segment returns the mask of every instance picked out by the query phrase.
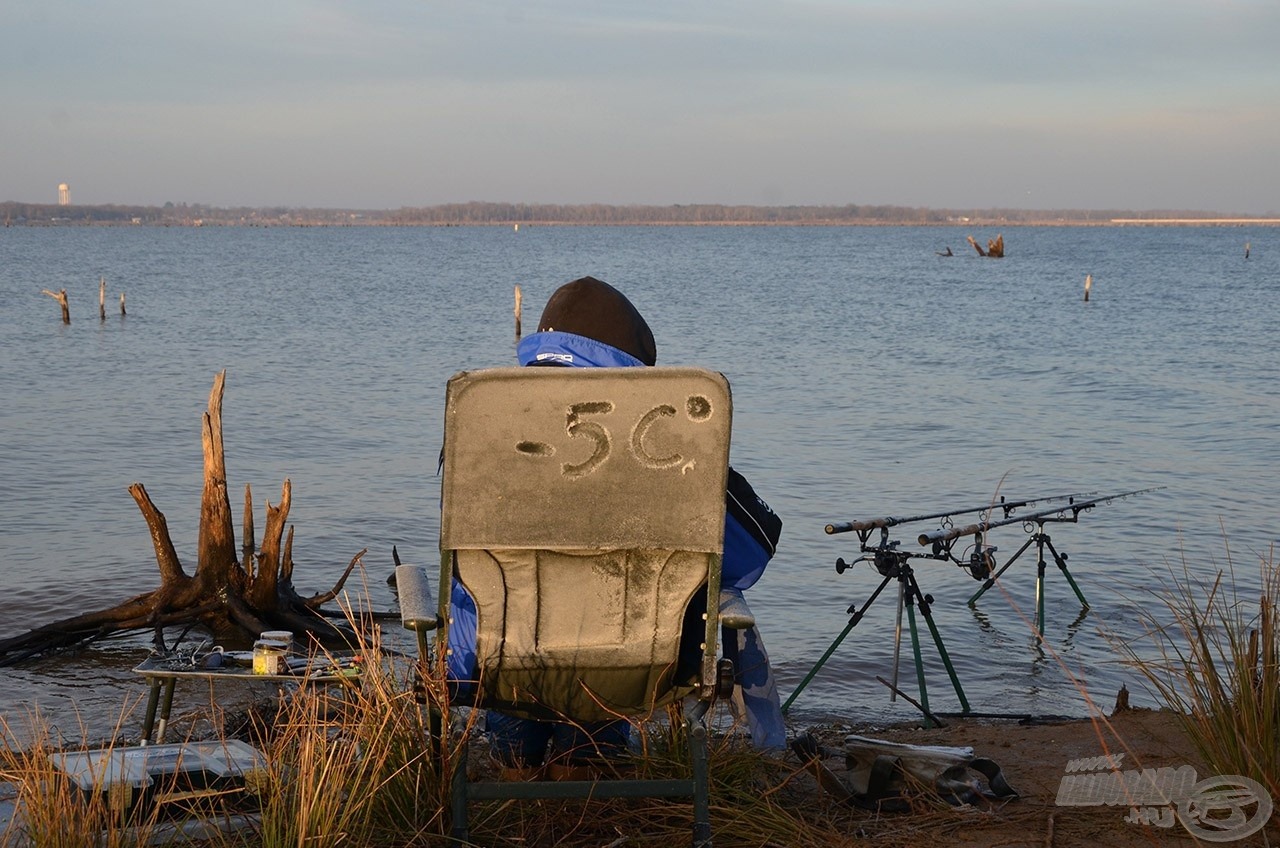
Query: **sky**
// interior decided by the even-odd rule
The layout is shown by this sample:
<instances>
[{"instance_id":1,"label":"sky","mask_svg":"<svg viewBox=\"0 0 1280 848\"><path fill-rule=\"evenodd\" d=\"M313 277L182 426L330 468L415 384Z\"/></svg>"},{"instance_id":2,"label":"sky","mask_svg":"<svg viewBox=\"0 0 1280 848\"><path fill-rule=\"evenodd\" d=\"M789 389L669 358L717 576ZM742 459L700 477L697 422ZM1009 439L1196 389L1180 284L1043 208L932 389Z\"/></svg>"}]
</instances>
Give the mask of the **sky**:
<instances>
[{"instance_id":1,"label":"sky","mask_svg":"<svg viewBox=\"0 0 1280 848\"><path fill-rule=\"evenodd\" d=\"M55 203L58 183L69 183L73 203L382 209L472 201L585 204L897 205L954 208L1198 210L1232 214L1280 214L1280 3L1275 0L964 0L830 0L823 2L612 0L359 0L0 0L0 201Z\"/></svg>"}]
</instances>

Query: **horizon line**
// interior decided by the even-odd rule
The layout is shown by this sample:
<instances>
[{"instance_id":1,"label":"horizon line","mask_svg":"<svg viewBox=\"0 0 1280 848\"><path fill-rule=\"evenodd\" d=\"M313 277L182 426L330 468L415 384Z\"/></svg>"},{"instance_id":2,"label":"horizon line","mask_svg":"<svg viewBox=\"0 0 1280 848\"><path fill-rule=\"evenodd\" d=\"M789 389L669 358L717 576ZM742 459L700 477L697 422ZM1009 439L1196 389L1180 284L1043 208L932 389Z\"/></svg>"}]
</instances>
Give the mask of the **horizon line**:
<instances>
[{"instance_id":1,"label":"horizon line","mask_svg":"<svg viewBox=\"0 0 1280 848\"><path fill-rule=\"evenodd\" d=\"M1124 212L1130 216L1163 214L1162 220L1171 222L1187 220L1238 220L1243 222L1280 221L1278 213L1253 214L1200 209L1167 207L1140 209L1119 206L1097 207L945 206L868 202L818 203L650 202L614 202L592 201L569 202L492 200L442 201L433 203L377 207L353 205L318 205L273 203L259 204L219 204L197 201L67 203L20 200L0 200L0 206L16 205L72 209L102 207L161 209L168 207L198 207L224 211L241 210L288 210L330 212L378 213L474 206L510 206L534 209L548 207L581 209L593 207L616 209L689 209L704 208L764 210L884 209L888 210L945 213L1004 213L1060 215L1064 213L1089 215ZM1157 220L1152 218L1111 217L1112 222Z\"/></svg>"}]
</instances>

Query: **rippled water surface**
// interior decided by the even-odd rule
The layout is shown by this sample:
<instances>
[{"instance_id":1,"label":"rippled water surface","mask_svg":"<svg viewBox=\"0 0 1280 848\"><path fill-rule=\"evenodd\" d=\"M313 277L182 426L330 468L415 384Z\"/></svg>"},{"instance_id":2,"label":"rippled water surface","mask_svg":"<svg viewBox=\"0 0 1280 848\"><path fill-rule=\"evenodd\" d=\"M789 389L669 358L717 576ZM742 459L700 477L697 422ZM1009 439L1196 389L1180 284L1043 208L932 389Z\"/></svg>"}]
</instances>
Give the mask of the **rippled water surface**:
<instances>
[{"instance_id":1,"label":"rippled water surface","mask_svg":"<svg viewBox=\"0 0 1280 848\"><path fill-rule=\"evenodd\" d=\"M442 387L457 370L513 363L513 286L523 287L527 331L556 285L589 273L624 289L654 326L661 363L702 364L727 374L735 395L733 461L786 521L780 553L751 595L786 697L875 589L880 577L864 563L838 575L833 562L857 556L855 537L822 532L828 521L929 513L1007 496L1165 488L1088 511L1078 523L1045 526L1092 606L1086 614L1050 562L1045 651L1038 650L1025 617L1034 614L1035 548L1023 555L973 610L965 603L979 585L954 565L912 561L973 710L1084 714L1075 675L1104 703L1137 677L1119 664L1104 634L1136 636L1139 607L1157 608L1150 589L1174 567L1210 577L1232 557L1242 593L1257 581L1257 559L1277 539L1277 438L1280 434L1280 230L1236 228L1010 228L1005 259L979 259L952 228L600 228L0 229L0 637L115 602L159 584L147 528L126 487L141 481L166 517L179 554L192 568L201 485L200 419L215 372L227 369L223 424L234 511L248 483L259 506L292 480L296 583L303 594L328 589L352 555L364 546L372 603L390 609L391 545L414 562L435 562ZM77 709L91 731L107 731L142 688L128 669L146 654L145 639L133 639L0 675L0 711L11 717L36 704L69 726ZM791 707L797 719L913 716L874 679L891 674L897 601L890 587ZM934 710L957 710L956 696L926 641L928 693ZM1028 538L1019 525L989 534L1002 564ZM894 528L902 550L924 552L913 538L936 522ZM72 300L69 327L42 290L63 288ZM108 280L108 319L98 320L98 278ZM915 694L914 671L904 658L903 688ZM1084 275L1094 278L1091 302L1082 302ZM119 291L127 292L128 317L118 315Z\"/></svg>"}]
</instances>

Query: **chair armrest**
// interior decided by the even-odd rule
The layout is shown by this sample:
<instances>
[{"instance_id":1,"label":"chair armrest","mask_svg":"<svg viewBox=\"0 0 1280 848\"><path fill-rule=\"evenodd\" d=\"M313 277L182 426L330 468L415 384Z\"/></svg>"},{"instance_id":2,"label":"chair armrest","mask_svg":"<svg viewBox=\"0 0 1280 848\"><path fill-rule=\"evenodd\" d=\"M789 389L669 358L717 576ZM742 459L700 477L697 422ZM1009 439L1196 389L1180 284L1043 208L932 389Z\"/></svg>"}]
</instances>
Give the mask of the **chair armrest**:
<instances>
[{"instance_id":1,"label":"chair armrest","mask_svg":"<svg viewBox=\"0 0 1280 848\"><path fill-rule=\"evenodd\" d=\"M407 630L428 631L436 629L439 625L439 618L426 574L421 568L413 565L398 565L395 571L397 593L399 598L402 624Z\"/></svg>"},{"instance_id":2,"label":"chair armrest","mask_svg":"<svg viewBox=\"0 0 1280 848\"><path fill-rule=\"evenodd\" d=\"M719 615L722 626L737 630L744 630L755 626L755 619L740 591L735 589L722 589L720 595Z\"/></svg>"}]
</instances>

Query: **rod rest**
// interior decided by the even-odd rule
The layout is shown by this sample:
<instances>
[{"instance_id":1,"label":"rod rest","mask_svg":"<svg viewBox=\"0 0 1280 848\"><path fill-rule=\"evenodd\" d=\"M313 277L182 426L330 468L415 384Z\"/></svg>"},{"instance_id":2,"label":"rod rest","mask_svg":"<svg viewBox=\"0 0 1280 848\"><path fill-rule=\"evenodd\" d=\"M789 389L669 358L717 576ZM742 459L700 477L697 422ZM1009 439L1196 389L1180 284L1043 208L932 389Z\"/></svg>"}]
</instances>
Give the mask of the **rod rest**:
<instances>
[{"instance_id":1,"label":"rod rest","mask_svg":"<svg viewBox=\"0 0 1280 848\"><path fill-rule=\"evenodd\" d=\"M729 589L720 591L720 623L727 628L737 630L746 630L755 626L755 619L740 591Z\"/></svg>"},{"instance_id":2,"label":"rod rest","mask_svg":"<svg viewBox=\"0 0 1280 848\"><path fill-rule=\"evenodd\" d=\"M396 585L400 608L402 625L406 629L418 631L430 631L436 629L440 623L435 603L426 574L421 568L413 565L398 565L395 570Z\"/></svg>"}]
</instances>

